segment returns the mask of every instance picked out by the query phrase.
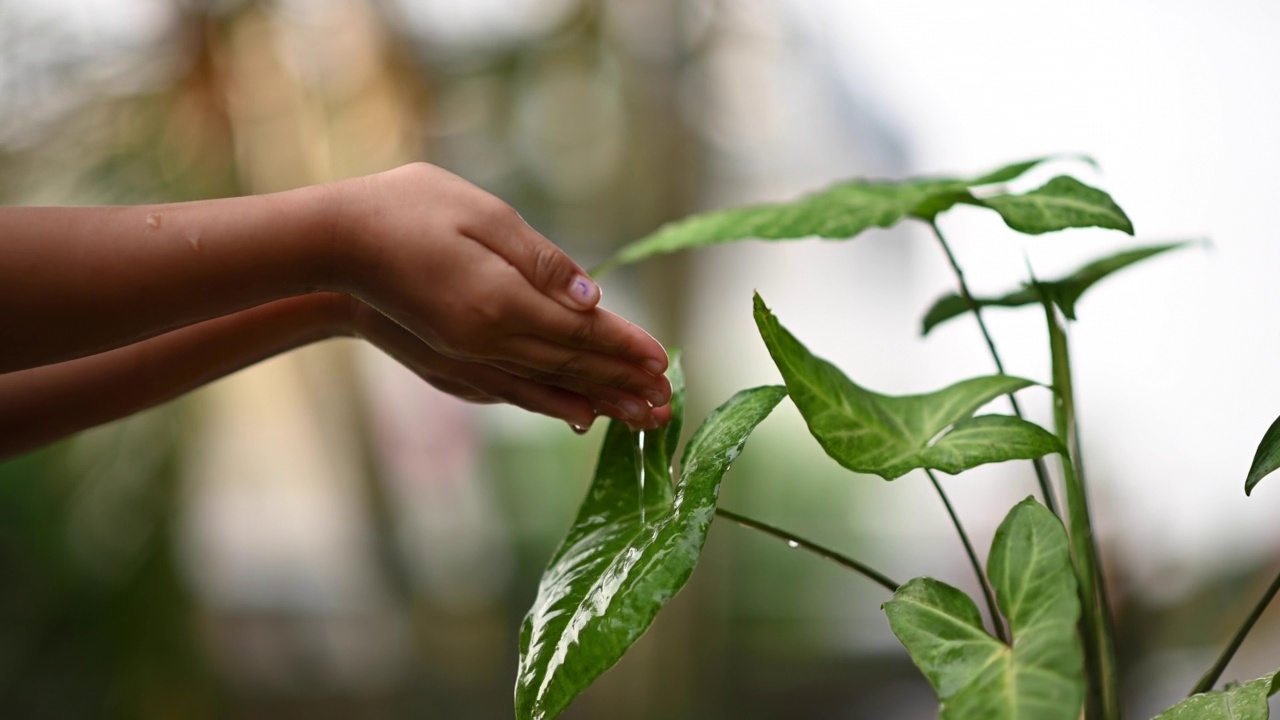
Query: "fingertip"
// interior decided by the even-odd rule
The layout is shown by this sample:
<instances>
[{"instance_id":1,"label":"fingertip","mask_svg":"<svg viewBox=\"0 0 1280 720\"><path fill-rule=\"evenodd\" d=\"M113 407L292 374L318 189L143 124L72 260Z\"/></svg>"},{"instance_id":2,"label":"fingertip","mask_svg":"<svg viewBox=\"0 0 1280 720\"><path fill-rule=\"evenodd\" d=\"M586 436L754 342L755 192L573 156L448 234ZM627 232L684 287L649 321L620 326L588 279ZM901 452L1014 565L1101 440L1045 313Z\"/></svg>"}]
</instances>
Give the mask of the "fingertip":
<instances>
[{"instance_id":1,"label":"fingertip","mask_svg":"<svg viewBox=\"0 0 1280 720\"><path fill-rule=\"evenodd\" d=\"M568 297L581 309L590 309L598 305L602 295L600 287L590 278L584 274L579 273L574 275L570 281L568 289Z\"/></svg>"}]
</instances>

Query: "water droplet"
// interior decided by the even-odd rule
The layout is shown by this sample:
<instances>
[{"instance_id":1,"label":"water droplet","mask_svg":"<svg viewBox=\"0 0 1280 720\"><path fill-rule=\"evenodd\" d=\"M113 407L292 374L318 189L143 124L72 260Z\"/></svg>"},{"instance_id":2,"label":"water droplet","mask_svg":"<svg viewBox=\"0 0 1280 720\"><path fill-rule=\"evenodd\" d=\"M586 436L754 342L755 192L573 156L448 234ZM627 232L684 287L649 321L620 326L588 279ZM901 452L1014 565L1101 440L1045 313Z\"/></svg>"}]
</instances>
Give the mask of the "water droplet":
<instances>
[{"instance_id":1,"label":"water droplet","mask_svg":"<svg viewBox=\"0 0 1280 720\"><path fill-rule=\"evenodd\" d=\"M570 423L571 429L577 434L581 435L586 434L589 430L589 428L581 425Z\"/></svg>"},{"instance_id":2,"label":"water droplet","mask_svg":"<svg viewBox=\"0 0 1280 720\"><path fill-rule=\"evenodd\" d=\"M787 542L788 547L794 549L799 547L799 543L796 541L792 540Z\"/></svg>"}]
</instances>

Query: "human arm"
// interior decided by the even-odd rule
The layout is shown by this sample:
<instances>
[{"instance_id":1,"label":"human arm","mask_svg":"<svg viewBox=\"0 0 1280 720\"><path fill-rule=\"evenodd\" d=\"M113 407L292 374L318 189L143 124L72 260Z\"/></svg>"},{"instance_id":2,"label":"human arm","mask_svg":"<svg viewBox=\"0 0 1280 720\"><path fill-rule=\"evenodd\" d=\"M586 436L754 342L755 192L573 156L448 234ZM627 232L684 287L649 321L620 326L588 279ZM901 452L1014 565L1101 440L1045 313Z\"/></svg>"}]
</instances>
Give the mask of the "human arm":
<instances>
[{"instance_id":1,"label":"human arm","mask_svg":"<svg viewBox=\"0 0 1280 720\"><path fill-rule=\"evenodd\" d=\"M667 361L660 345L640 329L597 306L599 292L577 266L497 199L439 168L417 163L373 176L274 194L166 205L113 208L0 208L0 372L24 370L116 349L190 325L315 291L336 291L362 299L409 330L443 358L487 365L513 375L582 395L599 410L641 426L661 418L671 390L660 373Z\"/></svg>"},{"instance_id":2,"label":"human arm","mask_svg":"<svg viewBox=\"0 0 1280 720\"><path fill-rule=\"evenodd\" d=\"M339 293L318 293L275 301L233 314L195 324L122 347L89 356L0 375L0 458L21 453L81 430L138 412L270 357L304 345L334 337L363 337L441 390L475 403L505 402L587 428L595 416L590 402L582 396L513 375L482 363L472 363L442 356L402 327L361 302Z\"/></svg>"}]
</instances>

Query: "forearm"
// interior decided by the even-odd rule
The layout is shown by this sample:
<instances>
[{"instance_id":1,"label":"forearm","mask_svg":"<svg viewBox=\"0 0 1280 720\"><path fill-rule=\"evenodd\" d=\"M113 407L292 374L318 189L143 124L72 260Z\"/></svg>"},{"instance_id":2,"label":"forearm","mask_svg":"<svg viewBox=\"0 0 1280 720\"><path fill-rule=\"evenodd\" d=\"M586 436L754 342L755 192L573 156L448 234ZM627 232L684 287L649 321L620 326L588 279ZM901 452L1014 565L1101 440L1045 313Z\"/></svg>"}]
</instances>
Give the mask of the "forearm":
<instances>
[{"instance_id":1,"label":"forearm","mask_svg":"<svg viewBox=\"0 0 1280 720\"><path fill-rule=\"evenodd\" d=\"M68 361L0 375L0 458L33 449L78 431L146 409L274 355L349 331L344 315L349 299L337 294L321 293L275 301L233 314L209 320L113 350Z\"/></svg>"},{"instance_id":2,"label":"forearm","mask_svg":"<svg viewBox=\"0 0 1280 720\"><path fill-rule=\"evenodd\" d=\"M333 186L317 186L277 194L151 206L74 208L32 208L0 207L0 373L89 355L125 345L174 329L269 302L328 287L335 242L333 228L337 203Z\"/></svg>"}]
</instances>

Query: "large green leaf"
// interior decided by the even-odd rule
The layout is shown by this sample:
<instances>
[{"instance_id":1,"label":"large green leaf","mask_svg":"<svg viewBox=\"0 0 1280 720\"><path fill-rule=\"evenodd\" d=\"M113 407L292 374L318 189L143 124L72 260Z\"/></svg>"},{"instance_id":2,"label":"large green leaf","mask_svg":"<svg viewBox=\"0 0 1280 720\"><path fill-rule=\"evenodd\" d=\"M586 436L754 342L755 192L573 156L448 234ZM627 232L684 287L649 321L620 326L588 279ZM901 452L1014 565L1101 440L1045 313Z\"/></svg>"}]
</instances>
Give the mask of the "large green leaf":
<instances>
[{"instance_id":1,"label":"large green leaf","mask_svg":"<svg viewBox=\"0 0 1280 720\"><path fill-rule=\"evenodd\" d=\"M970 179L952 178L926 178L902 181L866 180L847 181L791 202L733 208L693 216L664 225L653 233L625 247L593 272L598 275L629 263L660 254L746 239L783 240L810 238L849 239L870 228L887 228L910 216L927 221L958 203L980 204L968 191L973 187L1006 182L1015 179L1034 167L1060 155L1015 163Z\"/></svg>"},{"instance_id":2,"label":"large green leaf","mask_svg":"<svg viewBox=\"0 0 1280 720\"><path fill-rule=\"evenodd\" d=\"M1015 506L998 529L989 556L988 575L995 590L999 608L1009 622L1013 638L1011 647L988 634L983 628L980 613L971 599L961 591L931 578L917 578L906 583L884 607L893 631L935 690L941 703L940 715L943 720L1076 720L1084 698L1083 658L1076 629L1080 608L1064 529L1056 517L1031 497Z\"/></svg>"},{"instance_id":3,"label":"large green leaf","mask_svg":"<svg viewBox=\"0 0 1280 720\"><path fill-rule=\"evenodd\" d=\"M756 323L773 359L782 374L790 394L812 434L831 457L852 471L876 474L889 481L917 468L931 468L954 474L986 463L1035 458L1062 450L1056 437L1038 426L1018 418L998 416L972 417L975 412L993 399L1034 384L1029 380L1001 375L973 378L929 394L900 396L881 395L858 386L831 363L816 357L780 324L757 293L754 300Z\"/></svg>"},{"instance_id":4,"label":"large green leaf","mask_svg":"<svg viewBox=\"0 0 1280 720\"><path fill-rule=\"evenodd\" d=\"M1268 698L1280 689L1280 671L1255 680L1219 691L1196 694L1161 713L1154 720L1269 720Z\"/></svg>"},{"instance_id":5,"label":"large green leaf","mask_svg":"<svg viewBox=\"0 0 1280 720\"><path fill-rule=\"evenodd\" d=\"M1248 474L1245 485L1246 496L1250 494L1259 481L1280 467L1280 418L1277 418L1267 430L1257 449Z\"/></svg>"},{"instance_id":6,"label":"large green leaf","mask_svg":"<svg viewBox=\"0 0 1280 720\"><path fill-rule=\"evenodd\" d=\"M1067 275L1056 280L1039 282L1068 319L1076 320L1075 307L1081 295L1096 283L1114 273L1148 258L1176 249L1186 247L1190 242L1177 242L1130 249L1090 262ZM959 295L952 293L939 298L923 318L921 335L926 335L939 324L970 311L971 305ZM1006 307L1018 307L1040 303L1041 295L1034 287L1026 286L1020 289L998 297L974 298L974 303L980 308L993 306Z\"/></svg>"},{"instance_id":7,"label":"large green leaf","mask_svg":"<svg viewBox=\"0 0 1280 720\"><path fill-rule=\"evenodd\" d=\"M651 623L659 610L682 588L696 565L715 511L720 479L740 452L751 432L786 395L783 387L764 387L740 392L712 413L689 441L681 461L681 481L674 491L667 481L642 474L642 466L670 467L670 455L642 458L637 435L618 422L610 423L592 484L571 529L543 575L534 604L520 629L520 663L515 694L516 716L522 720L545 720L556 717L578 694L621 657ZM674 444L669 437L661 441L669 453Z\"/></svg>"},{"instance_id":8,"label":"large green leaf","mask_svg":"<svg viewBox=\"0 0 1280 720\"><path fill-rule=\"evenodd\" d=\"M1041 234L1071 228L1096 227L1119 230L1133 235L1133 227L1127 216L1108 194L1068 176L1058 176L1036 190L1018 195L999 195L977 199L975 203L996 210L1010 228L1028 234Z\"/></svg>"}]
</instances>

